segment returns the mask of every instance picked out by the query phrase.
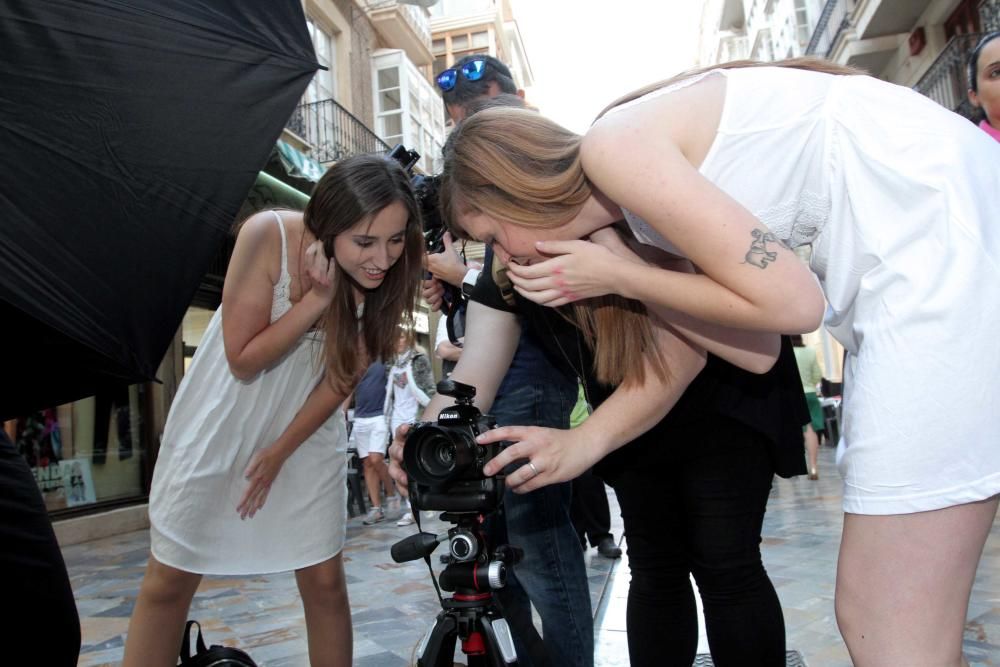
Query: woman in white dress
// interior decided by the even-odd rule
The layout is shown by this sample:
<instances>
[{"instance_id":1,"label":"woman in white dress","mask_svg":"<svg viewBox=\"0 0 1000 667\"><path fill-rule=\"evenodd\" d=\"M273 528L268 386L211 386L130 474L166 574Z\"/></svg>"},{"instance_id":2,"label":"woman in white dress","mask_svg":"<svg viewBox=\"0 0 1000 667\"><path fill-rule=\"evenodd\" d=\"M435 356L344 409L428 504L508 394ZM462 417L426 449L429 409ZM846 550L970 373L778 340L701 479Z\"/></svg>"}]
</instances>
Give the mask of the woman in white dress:
<instances>
[{"instance_id":1,"label":"woman in white dress","mask_svg":"<svg viewBox=\"0 0 1000 667\"><path fill-rule=\"evenodd\" d=\"M358 156L336 163L319 181L305 211L263 211L241 225L227 272L221 308L215 313L170 409L150 494L151 555L129 628L124 659L125 666L174 666L188 609L203 575L240 575L294 570L305 610L311 665L346 666L352 662L352 629L341 555L345 534L346 431L342 414L337 410L372 359L393 356L398 326L412 312L420 282L423 247L419 215L408 179L396 162L377 156Z\"/></svg>"},{"instance_id":2,"label":"woman in white dress","mask_svg":"<svg viewBox=\"0 0 1000 667\"><path fill-rule=\"evenodd\" d=\"M486 109L458 126L448 142L442 195L448 217L468 234L493 245L518 292L535 302L555 307L610 295L636 300L670 324L690 318L750 330L800 334L818 328L828 301L827 326L850 353L845 371L844 433L838 456L844 483L844 526L838 572L836 607L838 622L855 665L963 665L961 646L969 595L982 549L996 513L1000 471L996 416L1000 410L1000 348L994 339L1000 327L1000 170L1000 146L967 121L914 92L817 59L775 63L735 63L674 78L616 101L582 138L526 110ZM480 441L519 440L487 466L488 475L517 459L531 460L506 480L523 491L571 478L623 443L619 431L655 408L636 400L618 406L618 419L588 420L587 434L507 427L487 433ZM696 272L674 271L642 261L609 227L624 217L637 241L689 258ZM602 337L602 308L594 308L595 338L611 342L595 350L598 369L637 344L628 334ZM789 247L812 245L810 266L801 263ZM677 386L650 402L669 405Z\"/></svg>"}]
</instances>

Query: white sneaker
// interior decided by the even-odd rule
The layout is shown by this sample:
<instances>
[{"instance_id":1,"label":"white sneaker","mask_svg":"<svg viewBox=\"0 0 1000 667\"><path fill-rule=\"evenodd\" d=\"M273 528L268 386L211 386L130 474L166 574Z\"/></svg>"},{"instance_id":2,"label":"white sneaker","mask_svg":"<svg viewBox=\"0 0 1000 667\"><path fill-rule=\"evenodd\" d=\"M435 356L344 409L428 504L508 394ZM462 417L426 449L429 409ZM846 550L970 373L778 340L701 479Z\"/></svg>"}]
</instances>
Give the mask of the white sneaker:
<instances>
[{"instance_id":1,"label":"white sneaker","mask_svg":"<svg viewBox=\"0 0 1000 667\"><path fill-rule=\"evenodd\" d=\"M372 507L362 522L365 525L372 525L381 522L385 520L385 515L383 511L380 507Z\"/></svg>"},{"instance_id":2,"label":"white sneaker","mask_svg":"<svg viewBox=\"0 0 1000 667\"><path fill-rule=\"evenodd\" d=\"M396 523L396 525L400 527L409 526L414 524L415 520L411 511L408 509Z\"/></svg>"}]
</instances>

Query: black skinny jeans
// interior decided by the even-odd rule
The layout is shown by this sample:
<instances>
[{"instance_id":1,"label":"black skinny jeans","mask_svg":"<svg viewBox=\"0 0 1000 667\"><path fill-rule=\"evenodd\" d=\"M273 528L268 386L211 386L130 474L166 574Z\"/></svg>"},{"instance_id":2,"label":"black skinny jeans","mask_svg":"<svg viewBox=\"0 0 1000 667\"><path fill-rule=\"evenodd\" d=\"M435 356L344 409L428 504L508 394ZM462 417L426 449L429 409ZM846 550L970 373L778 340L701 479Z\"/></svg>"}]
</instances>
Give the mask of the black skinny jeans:
<instances>
[{"instance_id":1,"label":"black skinny jeans","mask_svg":"<svg viewBox=\"0 0 1000 667\"><path fill-rule=\"evenodd\" d=\"M780 603L760 558L761 526L774 472L763 437L733 420L717 416L690 426L647 434L657 439L625 469L607 480L616 491L624 522L631 576L627 613L628 644L632 667L692 667L698 642L696 604L688 573L693 574L702 598L709 644L714 663L719 667L775 667L785 665L785 628Z\"/></svg>"},{"instance_id":2,"label":"black skinny jeans","mask_svg":"<svg viewBox=\"0 0 1000 667\"><path fill-rule=\"evenodd\" d=\"M66 567L42 498L30 468L4 433L0 430L0 588L7 619L0 627L0 644L5 655L16 650L26 650L33 658L32 663L49 667L76 667L81 645L81 632L78 614ZM13 664L6 659L3 664Z\"/></svg>"}]
</instances>

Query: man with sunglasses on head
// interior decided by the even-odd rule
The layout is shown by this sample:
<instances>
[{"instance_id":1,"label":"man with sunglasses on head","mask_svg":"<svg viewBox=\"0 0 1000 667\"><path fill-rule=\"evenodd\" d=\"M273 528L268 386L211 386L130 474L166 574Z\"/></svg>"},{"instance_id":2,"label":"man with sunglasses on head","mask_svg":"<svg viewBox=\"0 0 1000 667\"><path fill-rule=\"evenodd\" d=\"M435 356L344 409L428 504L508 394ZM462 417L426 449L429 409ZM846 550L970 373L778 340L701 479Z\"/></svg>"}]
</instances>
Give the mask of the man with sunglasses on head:
<instances>
[{"instance_id":1,"label":"man with sunglasses on head","mask_svg":"<svg viewBox=\"0 0 1000 667\"><path fill-rule=\"evenodd\" d=\"M524 495L506 491L503 504L508 542L524 550L525 557L516 567L500 597L518 649L519 665L593 667L593 624L589 588L583 554L570 514L572 487L568 482L545 487ZM540 343L522 330L516 353L490 410L500 425L531 425L568 429L570 413L577 400L577 384L549 362ZM523 91L518 89L509 70L500 60L486 55L465 56L435 78L452 121L459 122L487 104L523 105ZM468 270L460 256L452 250L448 242L445 252L426 256L428 269L435 278L425 282L424 297L435 308L440 306L442 291L439 280L460 287L468 295L478 278L478 271ZM540 640L531 620L532 603L541 618L544 643ZM434 419L438 415L424 414L423 419ZM491 266L488 248L486 267Z\"/></svg>"},{"instance_id":2,"label":"man with sunglasses on head","mask_svg":"<svg viewBox=\"0 0 1000 667\"><path fill-rule=\"evenodd\" d=\"M434 80L442 93L442 97L451 120L457 123L469 115L466 106L471 101L483 98L494 98L501 94L511 94L523 98L525 91L518 89L508 67L494 57L483 54L476 54L462 57L451 67L438 74Z\"/></svg>"}]
</instances>

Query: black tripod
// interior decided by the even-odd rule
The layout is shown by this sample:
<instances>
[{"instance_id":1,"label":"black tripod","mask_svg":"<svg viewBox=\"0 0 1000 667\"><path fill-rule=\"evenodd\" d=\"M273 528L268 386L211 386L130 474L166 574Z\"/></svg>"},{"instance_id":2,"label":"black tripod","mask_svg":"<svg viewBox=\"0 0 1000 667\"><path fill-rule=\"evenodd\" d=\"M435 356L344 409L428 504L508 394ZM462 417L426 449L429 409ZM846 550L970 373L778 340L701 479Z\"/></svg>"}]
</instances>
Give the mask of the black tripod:
<instances>
[{"instance_id":1,"label":"black tripod","mask_svg":"<svg viewBox=\"0 0 1000 667\"><path fill-rule=\"evenodd\" d=\"M505 667L517 664L517 657L509 627L492 592L505 586L507 568L521 559L521 550L504 544L491 551L482 531L482 514L444 512L440 518L458 524L441 537L425 531L409 537L392 546L391 553L395 562L405 562L423 558L430 564L429 556L440 542L448 540L450 553L442 558L447 564L440 576L440 588L453 593L453 597L441 599L442 610L437 616L435 623L418 648L418 667L452 667L456 641L461 638L461 648L468 658L468 667Z\"/></svg>"}]
</instances>

